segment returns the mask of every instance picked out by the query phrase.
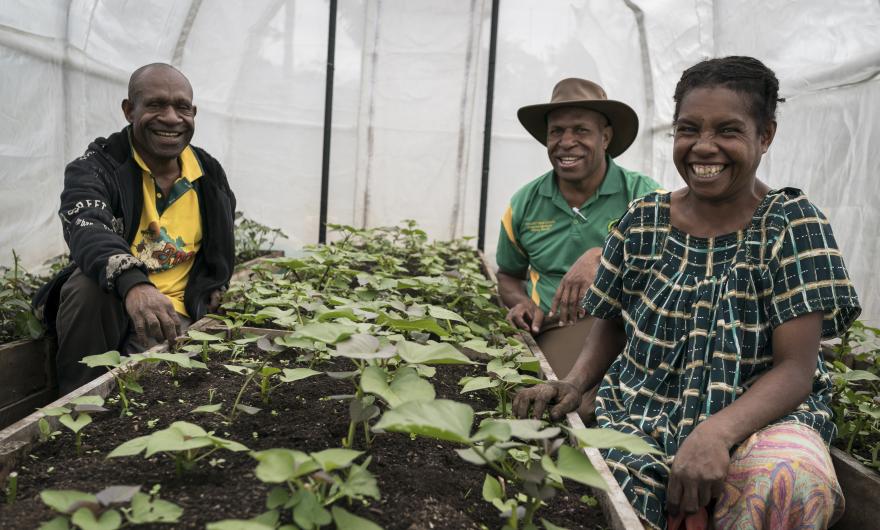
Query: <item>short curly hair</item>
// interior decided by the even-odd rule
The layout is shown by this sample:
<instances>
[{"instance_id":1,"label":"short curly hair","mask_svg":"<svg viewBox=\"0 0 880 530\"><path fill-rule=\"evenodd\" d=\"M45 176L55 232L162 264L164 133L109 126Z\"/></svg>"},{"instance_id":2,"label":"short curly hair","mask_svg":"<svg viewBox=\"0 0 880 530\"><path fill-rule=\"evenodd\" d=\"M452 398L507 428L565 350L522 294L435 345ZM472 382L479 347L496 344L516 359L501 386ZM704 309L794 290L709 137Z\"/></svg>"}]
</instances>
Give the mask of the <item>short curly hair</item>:
<instances>
[{"instance_id":1,"label":"short curly hair","mask_svg":"<svg viewBox=\"0 0 880 530\"><path fill-rule=\"evenodd\" d=\"M742 94L749 102L749 110L759 128L763 129L770 122L775 121L777 103L784 102L784 98L778 97L779 83L774 72L759 60L749 56L729 56L721 58L706 59L685 70L676 86L673 98L675 102L673 121L677 121L682 100L688 92L696 88L721 86Z\"/></svg>"}]
</instances>

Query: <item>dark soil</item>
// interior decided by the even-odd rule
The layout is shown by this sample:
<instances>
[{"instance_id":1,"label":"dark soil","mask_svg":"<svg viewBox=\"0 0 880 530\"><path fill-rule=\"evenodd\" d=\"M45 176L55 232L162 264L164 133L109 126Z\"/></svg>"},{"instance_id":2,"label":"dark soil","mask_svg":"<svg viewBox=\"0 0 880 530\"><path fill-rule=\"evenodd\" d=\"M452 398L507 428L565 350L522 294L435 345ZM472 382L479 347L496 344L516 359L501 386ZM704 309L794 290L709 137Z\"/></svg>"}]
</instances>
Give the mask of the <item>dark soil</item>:
<instances>
[{"instance_id":1,"label":"dark soil","mask_svg":"<svg viewBox=\"0 0 880 530\"><path fill-rule=\"evenodd\" d=\"M55 516L38 497L43 489L73 489L94 493L110 485L140 485L146 493L154 484L161 484L160 498L179 504L185 512L175 528L203 528L206 523L230 518L245 519L264 513L269 486L254 478L256 463L246 452L217 451L213 467L206 462L177 477L173 461L165 455L105 459L106 454L123 442L181 420L197 424L219 436L243 443L253 450L283 447L309 452L340 446L348 427L348 402L326 399L326 396L352 393L351 383L322 375L280 387L272 393L269 406L261 403L257 388L249 388L242 403L264 408L252 417L241 413L231 425L218 416L188 412L198 406L208 404L209 388L214 390L213 401L231 405L245 377L225 370L217 360L209 363L210 370L180 371L176 386L165 369L148 370L140 379L146 394L133 396L136 401L129 417L120 418L118 404L107 405L112 411L93 415L95 421L84 429L83 454L76 456L72 435L65 427L56 439L36 446L19 471L17 500L13 505L0 504L0 528L31 529ZM453 444L392 433L378 434L368 452L373 457L369 469L377 478L382 500L344 507L388 529L466 529L499 528L504 524L495 508L481 499L485 469L460 460ZM589 493L587 489L568 480L569 491L561 491L537 515L569 529L592 529L606 526L600 510L586 506L579 498ZM490 395L459 394L457 382L464 375L476 375L482 367L440 366L433 381L438 396L470 403L477 411L495 408ZM346 370L346 360L314 368L324 371ZM362 432L359 428L356 449L365 450ZM279 355L293 365L293 351Z\"/></svg>"}]
</instances>

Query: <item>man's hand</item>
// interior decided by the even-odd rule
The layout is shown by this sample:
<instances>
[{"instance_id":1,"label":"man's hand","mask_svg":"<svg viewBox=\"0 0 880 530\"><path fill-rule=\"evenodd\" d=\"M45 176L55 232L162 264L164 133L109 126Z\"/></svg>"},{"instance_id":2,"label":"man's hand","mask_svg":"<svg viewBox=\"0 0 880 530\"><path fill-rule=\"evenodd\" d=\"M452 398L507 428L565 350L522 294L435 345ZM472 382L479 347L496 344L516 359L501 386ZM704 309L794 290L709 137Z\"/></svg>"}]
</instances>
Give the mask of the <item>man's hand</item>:
<instances>
[{"instance_id":1,"label":"man's hand","mask_svg":"<svg viewBox=\"0 0 880 530\"><path fill-rule=\"evenodd\" d=\"M728 445L724 441L710 426L703 424L693 430L677 451L671 468L667 489L667 510L673 517L682 512L689 514L696 513L700 508L708 505L711 499L720 496L727 475L730 458Z\"/></svg>"},{"instance_id":2,"label":"man's hand","mask_svg":"<svg viewBox=\"0 0 880 530\"><path fill-rule=\"evenodd\" d=\"M531 300L527 298L511 307L505 319L515 327L529 331L533 334L539 333L544 319L544 314L540 307Z\"/></svg>"},{"instance_id":3,"label":"man's hand","mask_svg":"<svg viewBox=\"0 0 880 530\"><path fill-rule=\"evenodd\" d=\"M583 393L572 382L560 380L540 384L520 391L516 395L512 404L512 411L518 418L527 418L531 407L534 419L541 419L549 403L557 403L550 411L550 416L554 421L558 421L568 413L577 409L580 404Z\"/></svg>"},{"instance_id":4,"label":"man's hand","mask_svg":"<svg viewBox=\"0 0 880 530\"><path fill-rule=\"evenodd\" d=\"M217 290L212 291L209 297L209 301L207 307L207 313L215 313L219 307L221 303L224 290L220 289L215 289Z\"/></svg>"},{"instance_id":5,"label":"man's hand","mask_svg":"<svg viewBox=\"0 0 880 530\"><path fill-rule=\"evenodd\" d=\"M580 303L595 279L601 257L602 248L594 247L586 251L572 266L562 279L551 304L549 316L559 315L560 325L572 324L578 319L584 317L584 310L580 307Z\"/></svg>"},{"instance_id":6,"label":"man's hand","mask_svg":"<svg viewBox=\"0 0 880 530\"><path fill-rule=\"evenodd\" d=\"M178 316L170 300L151 284L144 283L136 285L130 289L126 295L124 303L127 312L132 321L138 340L142 344L148 344L148 337L160 342L164 339L172 344L181 331L181 324Z\"/></svg>"}]
</instances>

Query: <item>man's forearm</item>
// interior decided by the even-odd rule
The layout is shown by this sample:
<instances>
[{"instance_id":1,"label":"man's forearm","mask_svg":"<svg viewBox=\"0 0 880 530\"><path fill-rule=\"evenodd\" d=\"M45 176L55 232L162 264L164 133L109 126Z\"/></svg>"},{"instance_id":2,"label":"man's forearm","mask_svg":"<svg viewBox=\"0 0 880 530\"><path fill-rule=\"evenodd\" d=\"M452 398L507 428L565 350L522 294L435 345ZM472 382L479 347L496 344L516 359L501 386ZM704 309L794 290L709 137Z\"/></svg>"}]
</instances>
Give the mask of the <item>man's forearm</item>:
<instances>
[{"instance_id":1,"label":"man's forearm","mask_svg":"<svg viewBox=\"0 0 880 530\"><path fill-rule=\"evenodd\" d=\"M584 392L600 382L608 368L624 348L626 339L622 323L619 319L611 320L597 319L590 331L589 335L579 356L565 380L575 385L579 391Z\"/></svg>"},{"instance_id":2,"label":"man's forearm","mask_svg":"<svg viewBox=\"0 0 880 530\"><path fill-rule=\"evenodd\" d=\"M502 301L506 307L510 308L521 302L525 301L529 298L525 293L522 283L524 280L503 272L499 270L497 274L498 281L499 293Z\"/></svg>"}]
</instances>

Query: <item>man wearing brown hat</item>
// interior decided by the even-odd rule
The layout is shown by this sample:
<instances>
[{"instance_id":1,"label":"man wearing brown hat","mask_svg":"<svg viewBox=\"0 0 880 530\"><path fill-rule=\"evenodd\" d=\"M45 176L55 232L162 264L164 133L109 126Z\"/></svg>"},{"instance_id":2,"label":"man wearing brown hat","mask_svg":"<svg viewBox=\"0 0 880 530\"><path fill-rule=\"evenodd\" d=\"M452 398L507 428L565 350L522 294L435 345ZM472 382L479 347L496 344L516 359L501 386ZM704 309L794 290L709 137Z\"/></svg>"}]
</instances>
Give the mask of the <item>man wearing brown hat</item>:
<instances>
[{"instance_id":1,"label":"man wearing brown hat","mask_svg":"<svg viewBox=\"0 0 880 530\"><path fill-rule=\"evenodd\" d=\"M515 192L503 217L496 255L500 294L509 311L507 318L511 323L534 334L557 375L563 378L572 367L585 341L592 319L584 317L580 302L595 277L605 238L632 200L661 187L647 176L620 167L612 160L632 144L638 132L638 117L627 104L608 99L600 85L584 79L568 78L556 83L549 103L525 106L519 109L518 118L528 132L546 147L553 169ZM589 392L583 406L593 407Z\"/></svg>"}]
</instances>

